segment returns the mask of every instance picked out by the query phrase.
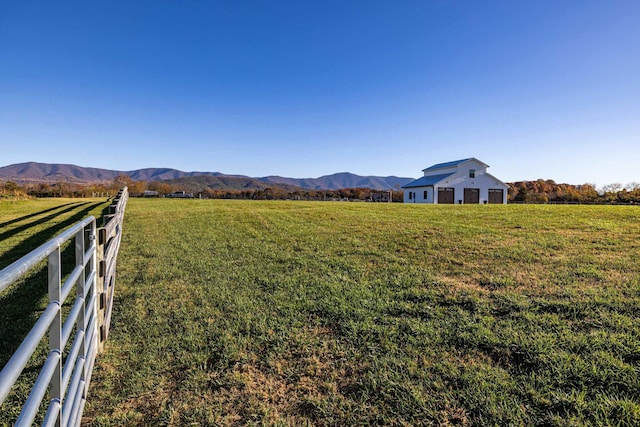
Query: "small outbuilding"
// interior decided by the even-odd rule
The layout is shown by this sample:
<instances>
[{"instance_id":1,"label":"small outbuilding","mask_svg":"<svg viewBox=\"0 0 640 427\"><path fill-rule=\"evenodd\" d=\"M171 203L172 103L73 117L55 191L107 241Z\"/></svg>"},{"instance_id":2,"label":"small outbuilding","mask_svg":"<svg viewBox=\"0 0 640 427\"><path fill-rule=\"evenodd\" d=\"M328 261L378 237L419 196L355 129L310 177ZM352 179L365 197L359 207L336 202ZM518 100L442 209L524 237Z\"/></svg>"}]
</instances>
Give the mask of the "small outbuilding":
<instances>
[{"instance_id":1,"label":"small outbuilding","mask_svg":"<svg viewBox=\"0 0 640 427\"><path fill-rule=\"evenodd\" d=\"M403 186L404 194L404 203L455 204L507 204L508 185L486 172L488 165L475 158L468 158L449 162L436 164L423 170L424 176Z\"/></svg>"}]
</instances>

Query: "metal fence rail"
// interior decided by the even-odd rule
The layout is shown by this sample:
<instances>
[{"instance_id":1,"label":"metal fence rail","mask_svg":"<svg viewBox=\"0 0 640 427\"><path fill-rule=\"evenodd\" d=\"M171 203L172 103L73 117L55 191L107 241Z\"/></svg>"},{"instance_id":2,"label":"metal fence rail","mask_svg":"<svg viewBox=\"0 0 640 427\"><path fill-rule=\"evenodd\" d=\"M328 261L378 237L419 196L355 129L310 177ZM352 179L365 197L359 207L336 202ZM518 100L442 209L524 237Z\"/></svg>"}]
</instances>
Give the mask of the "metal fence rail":
<instances>
[{"instance_id":1,"label":"metal fence rail","mask_svg":"<svg viewBox=\"0 0 640 427\"><path fill-rule=\"evenodd\" d=\"M124 187L110 207L110 214L104 217L105 227L97 229L95 217L89 216L0 271L0 293L33 269L43 260L47 258L48 282L48 305L22 343L0 373L0 407L5 400L41 342L47 338L49 351L33 387L23 406L15 426L28 426L32 424L48 391L48 401L42 426L76 426L80 424L95 358L108 334L115 281L115 265L121 236L122 224L128 193ZM62 272L61 247L71 239L75 243L75 266L63 283L61 278ZM67 315L63 320L62 306L75 288L75 298Z\"/></svg>"},{"instance_id":2,"label":"metal fence rail","mask_svg":"<svg viewBox=\"0 0 640 427\"><path fill-rule=\"evenodd\" d=\"M103 249L98 252L99 262L99 281L98 285L101 290L101 297L99 301L100 318L99 330L100 334L99 351L103 351L103 343L108 337L112 311L116 272L117 255L119 250L122 232L122 226L126 204L128 200L128 190L125 188L120 191L116 197L116 202L109 207L109 214L104 216L104 227L99 229L98 238L99 247Z\"/></svg>"}]
</instances>

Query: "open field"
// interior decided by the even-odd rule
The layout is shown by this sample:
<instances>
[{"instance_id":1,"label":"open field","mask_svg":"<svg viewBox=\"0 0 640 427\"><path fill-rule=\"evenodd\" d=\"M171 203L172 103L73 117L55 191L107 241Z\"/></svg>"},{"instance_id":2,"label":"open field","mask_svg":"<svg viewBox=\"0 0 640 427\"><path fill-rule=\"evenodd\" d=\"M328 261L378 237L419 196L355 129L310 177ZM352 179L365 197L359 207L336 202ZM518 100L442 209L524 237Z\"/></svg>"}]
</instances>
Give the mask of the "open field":
<instances>
[{"instance_id":1,"label":"open field","mask_svg":"<svg viewBox=\"0 0 640 427\"><path fill-rule=\"evenodd\" d=\"M108 205L105 199L58 199L6 200L0 201L0 270L28 253L76 222L90 215L100 218ZM24 279L19 281L0 294L0 369L4 366L15 351L47 305L47 281L46 260L37 268L31 271ZM7 400L0 411L0 425L7 425L17 418L18 403L22 403L27 392L34 382L40 367L47 353L45 346L41 345L37 353L26 368L12 395ZM74 263L74 253L71 245L66 245L62 252L63 261L68 268L63 273L68 274Z\"/></svg>"},{"instance_id":2,"label":"open field","mask_svg":"<svg viewBox=\"0 0 640 427\"><path fill-rule=\"evenodd\" d=\"M112 331L107 352L100 357L85 419L96 425L156 424L405 425L639 425L640 414L640 210L632 207L539 206L426 206L280 202L131 200L127 208Z\"/></svg>"},{"instance_id":3,"label":"open field","mask_svg":"<svg viewBox=\"0 0 640 427\"><path fill-rule=\"evenodd\" d=\"M126 213L112 328L106 352L98 358L84 420L93 425L536 425L640 425L640 208L613 206L429 206L373 204L130 199Z\"/></svg>"}]
</instances>

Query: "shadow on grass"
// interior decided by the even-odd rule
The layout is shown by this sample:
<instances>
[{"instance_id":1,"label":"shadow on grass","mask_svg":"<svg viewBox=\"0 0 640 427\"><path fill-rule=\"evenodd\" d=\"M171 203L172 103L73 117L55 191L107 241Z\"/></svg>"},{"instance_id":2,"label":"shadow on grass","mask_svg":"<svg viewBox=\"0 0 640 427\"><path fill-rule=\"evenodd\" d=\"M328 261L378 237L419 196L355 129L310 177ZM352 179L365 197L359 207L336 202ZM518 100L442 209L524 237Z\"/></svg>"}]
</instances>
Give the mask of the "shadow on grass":
<instances>
[{"instance_id":1,"label":"shadow on grass","mask_svg":"<svg viewBox=\"0 0 640 427\"><path fill-rule=\"evenodd\" d=\"M12 262L23 256L50 238L62 227L69 225L68 220L61 224L57 224L42 231L29 238L26 239L10 251L0 257L0 269L4 268ZM60 211L34 221L4 232L0 234L0 240L3 240L25 231L33 227L47 222L62 214L72 211L89 204L89 202L75 204ZM48 233L51 237L42 238Z\"/></svg>"},{"instance_id":2,"label":"shadow on grass","mask_svg":"<svg viewBox=\"0 0 640 427\"><path fill-rule=\"evenodd\" d=\"M48 291L46 259L41 266L33 269L30 273L7 289L0 297L0 351L0 370L5 365L33 326L39 315L46 306L46 296ZM26 239L9 253L0 256L0 267L4 267L47 241L69 226L85 218L89 212L104 202L90 204L86 202L73 208L84 207L62 223L58 223ZM62 278L67 275L74 269L75 249L73 244L66 244L61 253L62 267Z\"/></svg>"},{"instance_id":3,"label":"shadow on grass","mask_svg":"<svg viewBox=\"0 0 640 427\"><path fill-rule=\"evenodd\" d=\"M41 211L25 215L21 217L17 218L1 223L0 224L0 228L31 218L37 216L41 215L45 213L59 209L65 206L69 206L70 205L78 203L76 202L72 203L68 203L49 208Z\"/></svg>"}]
</instances>

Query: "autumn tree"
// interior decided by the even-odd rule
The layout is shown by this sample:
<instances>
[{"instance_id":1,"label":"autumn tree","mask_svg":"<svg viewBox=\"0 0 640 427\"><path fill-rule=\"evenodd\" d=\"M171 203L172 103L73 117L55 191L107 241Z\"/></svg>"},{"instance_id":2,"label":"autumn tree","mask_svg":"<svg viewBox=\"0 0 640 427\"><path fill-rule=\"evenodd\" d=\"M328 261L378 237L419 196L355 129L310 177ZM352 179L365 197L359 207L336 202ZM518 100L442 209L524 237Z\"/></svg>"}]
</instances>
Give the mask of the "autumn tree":
<instances>
[{"instance_id":1,"label":"autumn tree","mask_svg":"<svg viewBox=\"0 0 640 427\"><path fill-rule=\"evenodd\" d=\"M165 182L159 181L153 181L147 184L147 189L149 190L156 191L160 194L164 195L169 194L174 191L174 188L169 184Z\"/></svg>"},{"instance_id":2,"label":"autumn tree","mask_svg":"<svg viewBox=\"0 0 640 427\"><path fill-rule=\"evenodd\" d=\"M603 186L601 190L602 196L605 200L609 202L613 202L617 200L617 193L621 190L622 186L620 183L611 183L613 184L608 184Z\"/></svg>"},{"instance_id":3,"label":"autumn tree","mask_svg":"<svg viewBox=\"0 0 640 427\"><path fill-rule=\"evenodd\" d=\"M134 196L141 196L147 188L147 182L145 181L132 181L128 186L128 190L131 195Z\"/></svg>"},{"instance_id":4,"label":"autumn tree","mask_svg":"<svg viewBox=\"0 0 640 427\"><path fill-rule=\"evenodd\" d=\"M16 182L12 181L6 181L2 186L3 194L7 193L14 194L18 191L22 189L21 188Z\"/></svg>"},{"instance_id":5,"label":"autumn tree","mask_svg":"<svg viewBox=\"0 0 640 427\"><path fill-rule=\"evenodd\" d=\"M112 189L118 190L123 187L127 186L128 188L133 182L133 180L128 176L124 174L121 174L117 176L113 179Z\"/></svg>"},{"instance_id":6,"label":"autumn tree","mask_svg":"<svg viewBox=\"0 0 640 427\"><path fill-rule=\"evenodd\" d=\"M598 197L598 194L594 184L585 183L578 188L580 195L581 201L592 202L596 201Z\"/></svg>"}]
</instances>

